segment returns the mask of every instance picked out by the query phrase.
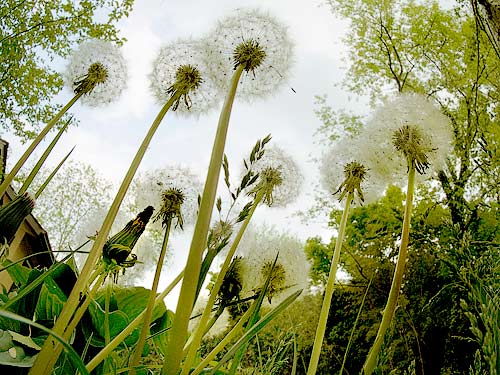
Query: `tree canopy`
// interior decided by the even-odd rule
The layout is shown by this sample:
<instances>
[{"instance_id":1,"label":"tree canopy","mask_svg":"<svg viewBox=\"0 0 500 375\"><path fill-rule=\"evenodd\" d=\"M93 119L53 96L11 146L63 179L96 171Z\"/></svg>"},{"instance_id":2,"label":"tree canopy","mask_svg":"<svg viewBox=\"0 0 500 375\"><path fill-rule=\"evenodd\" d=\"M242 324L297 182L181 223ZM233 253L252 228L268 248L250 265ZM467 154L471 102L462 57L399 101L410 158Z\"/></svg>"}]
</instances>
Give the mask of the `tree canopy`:
<instances>
[{"instance_id":1,"label":"tree canopy","mask_svg":"<svg viewBox=\"0 0 500 375\"><path fill-rule=\"evenodd\" d=\"M409 256L395 320L379 361L378 373L455 374L470 374L496 373L500 370L498 328L491 327L498 318L498 277L494 276L500 265L498 254L500 221L499 208L500 139L499 114L500 107L498 57L493 46L469 7L461 3L447 9L433 0L357 0L351 1L329 0L328 4L334 13L350 21L345 42L347 46L347 72L341 86L352 95L367 95L373 108L385 98L400 92L416 92L429 96L451 120L454 132L454 152L449 155L447 166L436 175L434 181L419 186L411 227ZM338 358L343 356L365 290L371 279L370 289L358 323L353 345L357 349L347 357L347 373L359 373L375 335L390 285L402 225L404 192L392 186L378 202L352 210L341 255L342 268L350 275L336 290L330 312L328 332L322 357L323 368L340 369ZM332 108L324 97L319 97L316 111L323 123L318 132L324 143L333 143L344 137L354 136L363 131L363 116ZM320 287L325 283L336 236L328 244L315 237L307 241L306 252L313 265L312 282ZM332 226L338 226L341 212L333 210L330 217Z\"/></svg>"},{"instance_id":2,"label":"tree canopy","mask_svg":"<svg viewBox=\"0 0 500 375\"><path fill-rule=\"evenodd\" d=\"M126 17L132 9L133 0L86 0L82 1L70 0L59 1L55 0L42 1L30 0L4 0L0 5L0 122L4 130L10 130L23 139L33 138L40 126L52 118L58 107L51 99L61 90L63 83L60 73L54 70L54 63L57 59L66 57L77 42L86 38L99 38L121 43L125 40L119 37L116 24L122 17Z\"/></svg>"}]
</instances>

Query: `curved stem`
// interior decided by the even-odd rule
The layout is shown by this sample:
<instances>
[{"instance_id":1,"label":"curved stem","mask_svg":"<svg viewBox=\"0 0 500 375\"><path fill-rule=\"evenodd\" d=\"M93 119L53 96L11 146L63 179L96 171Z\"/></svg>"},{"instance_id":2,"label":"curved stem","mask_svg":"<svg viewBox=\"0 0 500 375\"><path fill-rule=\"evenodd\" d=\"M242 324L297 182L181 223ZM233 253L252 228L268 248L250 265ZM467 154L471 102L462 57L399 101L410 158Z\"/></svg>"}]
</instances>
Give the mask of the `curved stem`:
<instances>
[{"instance_id":1,"label":"curved stem","mask_svg":"<svg viewBox=\"0 0 500 375\"><path fill-rule=\"evenodd\" d=\"M188 353L181 374L182 375L188 374L191 366L194 361L198 348L201 342L202 337L206 333L211 311L223 282L226 274L231 264L232 259L243 235L258 205L262 200L264 196L264 192L261 190L257 195L251 208L249 213L240 227L238 232L226 256L224 263L221 268L217 277L215 284L210 291L210 295L196 329L193 334L192 334L188 343L189 347Z\"/></svg>"},{"instance_id":2,"label":"curved stem","mask_svg":"<svg viewBox=\"0 0 500 375\"><path fill-rule=\"evenodd\" d=\"M155 119L136 154L126 174L110 208L100 230L78 279L54 326L53 331L59 334L63 332L79 303L81 298L81 292L86 288L90 274L102 253L102 249L106 241L122 201L154 135L164 116L176 100L180 97L180 93L175 93L162 108ZM58 344L50 335L45 342L40 353L38 353L36 360L29 373L31 375L49 375L62 350L62 346Z\"/></svg>"},{"instance_id":3,"label":"curved stem","mask_svg":"<svg viewBox=\"0 0 500 375\"><path fill-rule=\"evenodd\" d=\"M159 281L164 259L166 253L170 230L171 228L171 218L168 218L166 224L165 232L161 250L157 264L153 282L149 297L148 304L144 316L142 329L129 365L133 369L128 373L131 375L136 375L136 368L139 364L144 346L149 332L149 326L152 318Z\"/></svg>"},{"instance_id":4,"label":"curved stem","mask_svg":"<svg viewBox=\"0 0 500 375\"><path fill-rule=\"evenodd\" d=\"M144 311L140 314L106 346L86 365L86 369L90 372L94 370L114 349L124 341L126 337L130 335L142 322L144 318L146 310L142 310ZM163 300L170 292L179 282L183 276L183 272L181 272L171 283L163 292L156 297L154 307L158 306Z\"/></svg>"},{"instance_id":5,"label":"curved stem","mask_svg":"<svg viewBox=\"0 0 500 375\"><path fill-rule=\"evenodd\" d=\"M42 141L45 136L55 125L59 120L72 106L82 95L84 93L78 93L49 121L45 127L33 141L12 169L9 174L6 175L4 180L0 186L0 197L3 196L8 187L12 182L14 178L21 168L38 145Z\"/></svg>"},{"instance_id":6,"label":"curved stem","mask_svg":"<svg viewBox=\"0 0 500 375\"><path fill-rule=\"evenodd\" d=\"M400 248L392 283L385 309L384 310L382 320L378 330L377 335L363 367L363 374L368 375L372 374L377 364L377 359L383 343L385 334L393 318L397 306L397 302L402 282L407 255L412 207L415 181L415 168L412 164L409 169L408 180L406 203Z\"/></svg>"},{"instance_id":7,"label":"curved stem","mask_svg":"<svg viewBox=\"0 0 500 375\"><path fill-rule=\"evenodd\" d=\"M346 200L345 205L341 219L340 225L331 264L324 297L317 328L312 352L307 375L313 375L316 373L327 323L334 287L340 254L345 233L346 225L350 207L354 196L353 192L349 192Z\"/></svg>"},{"instance_id":8,"label":"curved stem","mask_svg":"<svg viewBox=\"0 0 500 375\"><path fill-rule=\"evenodd\" d=\"M240 77L244 67L240 65L233 74L229 91L222 109L215 138L210 162L197 220L185 269L185 273L178 301L169 341L161 374L166 375L177 375L182 359L183 348L185 344L190 316L193 308L202 259L202 253L206 246L207 237L217 189L231 111Z\"/></svg>"}]
</instances>

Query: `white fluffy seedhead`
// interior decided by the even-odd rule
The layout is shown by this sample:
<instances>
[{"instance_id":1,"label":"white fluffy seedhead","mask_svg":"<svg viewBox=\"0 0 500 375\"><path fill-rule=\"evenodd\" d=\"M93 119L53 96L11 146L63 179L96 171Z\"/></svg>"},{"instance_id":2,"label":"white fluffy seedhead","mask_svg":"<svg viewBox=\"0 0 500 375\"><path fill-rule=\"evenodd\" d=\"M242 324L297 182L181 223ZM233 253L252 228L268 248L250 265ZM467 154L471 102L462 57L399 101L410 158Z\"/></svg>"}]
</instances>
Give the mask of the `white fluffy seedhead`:
<instances>
[{"instance_id":1,"label":"white fluffy seedhead","mask_svg":"<svg viewBox=\"0 0 500 375\"><path fill-rule=\"evenodd\" d=\"M238 63L235 59L235 51L245 43L254 45L262 52L258 54L259 65L249 64L248 68L244 70L240 80L237 95L240 98L248 100L267 96L274 92L277 88L285 83L292 65L293 55L293 45L287 34L287 28L269 14L256 9L238 9L235 14L221 19L214 30L206 37L206 59L210 75L218 87L225 93L229 86L231 77L235 68Z\"/></svg>"},{"instance_id":2,"label":"white fluffy seedhead","mask_svg":"<svg viewBox=\"0 0 500 375\"><path fill-rule=\"evenodd\" d=\"M282 182L274 187L272 195L273 195L272 205L275 207L283 207L295 201L299 195L301 191L304 178L297 163L293 159L286 151L278 147L274 146L266 149L263 157L254 164L251 168L253 171L258 173L268 168L273 168L280 172Z\"/></svg>"},{"instance_id":3,"label":"white fluffy seedhead","mask_svg":"<svg viewBox=\"0 0 500 375\"><path fill-rule=\"evenodd\" d=\"M65 80L68 86L74 90L78 88L78 83L82 81L89 73L89 68L94 64L101 66L106 71L104 82L96 84L89 92L84 94L80 101L91 106L99 106L107 104L115 100L121 93L126 86L127 76L127 69L125 60L119 48L110 42L96 39L92 39L81 44L73 54L66 70L65 76Z\"/></svg>"},{"instance_id":4,"label":"white fluffy seedhead","mask_svg":"<svg viewBox=\"0 0 500 375\"><path fill-rule=\"evenodd\" d=\"M252 295L258 290L263 287L265 280L265 272L263 272L268 265L273 263L278 252L277 269L283 279L275 288L286 288L272 296L271 304L277 304L282 300L292 293L300 289L305 289L308 284L310 265L304 252L304 244L295 237L288 233L281 233L273 227L260 227L247 229L238 247L237 255L243 257L241 263L241 275L243 287L241 295L245 297Z\"/></svg>"},{"instance_id":5,"label":"white fluffy seedhead","mask_svg":"<svg viewBox=\"0 0 500 375\"><path fill-rule=\"evenodd\" d=\"M438 110L434 105L421 95L417 94L402 94L388 101L376 111L368 122L365 129L361 134L361 143L360 153L372 173L377 175L388 184L395 184L402 185L408 169L407 157L395 147L395 136L401 133L401 129L412 129L413 134L409 133L410 138L417 133L419 140L419 146L411 145L416 153L423 156L427 165L421 166L418 174L427 179L434 172L444 168L446 159L451 151L453 136L450 120Z\"/></svg>"},{"instance_id":6,"label":"white fluffy seedhead","mask_svg":"<svg viewBox=\"0 0 500 375\"><path fill-rule=\"evenodd\" d=\"M361 155L359 142L350 139L340 141L335 144L323 155L320 166L320 182L322 188L331 194L336 194L333 199L341 197L339 189L346 180L345 166L351 163L356 162L364 166L366 165L366 161L362 159ZM362 202L366 204L372 203L382 195L386 185L374 174L368 168L360 184L363 200L359 195L355 201Z\"/></svg>"},{"instance_id":7,"label":"white fluffy seedhead","mask_svg":"<svg viewBox=\"0 0 500 375\"><path fill-rule=\"evenodd\" d=\"M202 186L197 176L187 168L176 165L172 165L161 168L146 171L139 173L133 184L131 191L133 206L137 208L146 207L150 205L155 208L155 214L159 210L162 204L162 193L169 188L179 189L184 194L184 199L181 208L184 226L188 226L195 223L198 207L198 196L202 191ZM151 220L147 227L163 233L162 225L160 220L154 222Z\"/></svg>"},{"instance_id":8,"label":"white fluffy seedhead","mask_svg":"<svg viewBox=\"0 0 500 375\"><path fill-rule=\"evenodd\" d=\"M190 66L196 69L201 77L201 81L198 87L189 91L186 95L181 98L175 111L179 115L187 116L191 115L198 116L211 110L219 101L218 91L207 72L204 55L204 49L201 41L190 39L181 39L174 42L164 45L160 50L153 63L152 71L149 76L151 89L155 97L160 104L166 103L169 99L171 95L170 89L176 84L178 69L183 66Z\"/></svg>"}]
</instances>

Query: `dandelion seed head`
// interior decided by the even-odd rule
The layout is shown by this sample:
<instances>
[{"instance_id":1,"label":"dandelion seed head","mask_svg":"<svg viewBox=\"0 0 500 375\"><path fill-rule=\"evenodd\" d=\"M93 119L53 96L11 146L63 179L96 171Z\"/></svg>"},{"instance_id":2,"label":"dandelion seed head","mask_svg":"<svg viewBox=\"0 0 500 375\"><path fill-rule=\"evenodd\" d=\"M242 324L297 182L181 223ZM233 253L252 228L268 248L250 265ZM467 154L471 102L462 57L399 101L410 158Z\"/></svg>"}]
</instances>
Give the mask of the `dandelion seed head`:
<instances>
[{"instance_id":1,"label":"dandelion seed head","mask_svg":"<svg viewBox=\"0 0 500 375\"><path fill-rule=\"evenodd\" d=\"M218 91L207 73L207 69L204 56L203 42L198 40L190 39L181 39L171 43L164 45L160 50L153 63L152 71L149 76L150 86L155 97L160 104L165 104L170 98L173 93L177 90L183 93L175 109L175 113L182 116L198 116L208 112L217 105L219 98Z\"/></svg>"},{"instance_id":2,"label":"dandelion seed head","mask_svg":"<svg viewBox=\"0 0 500 375\"><path fill-rule=\"evenodd\" d=\"M119 48L110 42L96 39L92 39L81 44L73 54L65 72L65 80L68 86L77 93L81 91L85 93L80 100L86 104L92 106L101 106L110 103L118 97L126 86L127 76L127 69L125 60Z\"/></svg>"},{"instance_id":3,"label":"dandelion seed head","mask_svg":"<svg viewBox=\"0 0 500 375\"><path fill-rule=\"evenodd\" d=\"M370 170L379 175L382 180L400 185L404 183L405 178L408 168L408 157L413 161L418 172L424 178L429 178L433 173L443 168L447 157L450 152L453 138L452 128L449 119L422 95L411 93L413 94L402 94L388 101L373 114L361 136L363 146L360 151Z\"/></svg>"},{"instance_id":4,"label":"dandelion seed head","mask_svg":"<svg viewBox=\"0 0 500 375\"><path fill-rule=\"evenodd\" d=\"M183 193L180 189L171 187L162 192L161 198L162 204L157 213L155 214L154 221L160 220L162 225L165 226L169 220L177 219L175 226L177 226L177 224L182 230L183 226L183 219L181 209L183 203L185 198Z\"/></svg>"},{"instance_id":5,"label":"dandelion seed head","mask_svg":"<svg viewBox=\"0 0 500 375\"><path fill-rule=\"evenodd\" d=\"M286 27L273 17L268 14L257 9L239 9L236 14L221 19L214 30L206 37L206 49L207 63L210 75L220 90L225 93L228 89L233 71L238 65L243 65L244 69L236 96L242 99L249 100L270 95L279 87L285 83L292 65L293 45L288 36Z\"/></svg>"},{"instance_id":6,"label":"dandelion seed head","mask_svg":"<svg viewBox=\"0 0 500 375\"><path fill-rule=\"evenodd\" d=\"M130 193L133 207L141 207L144 205L152 205L158 213L163 206L163 194L171 189L177 189L183 196L182 209L182 221L184 225L190 225L194 223L196 219L198 206L198 196L202 190L201 182L189 169L178 165L172 165L156 169L149 170L139 173L133 184ZM161 220L148 224L149 229L163 233ZM177 228L173 226L172 230Z\"/></svg>"},{"instance_id":7,"label":"dandelion seed head","mask_svg":"<svg viewBox=\"0 0 500 375\"><path fill-rule=\"evenodd\" d=\"M237 254L242 257L241 264L242 298L252 295L262 287L269 273L270 268L279 252L277 263L272 275L272 289L269 290L272 304L277 304L293 292L307 287L310 265L305 255L302 242L290 234L277 231L275 227L260 227L247 229L238 247Z\"/></svg>"},{"instance_id":8,"label":"dandelion seed head","mask_svg":"<svg viewBox=\"0 0 500 375\"><path fill-rule=\"evenodd\" d=\"M274 207L283 207L295 201L300 194L304 178L299 167L290 155L281 148L274 146L266 149L262 158L256 162L251 168L256 173L260 173L264 172L264 181L268 183L273 182L271 202ZM282 183L278 183L279 178Z\"/></svg>"},{"instance_id":9,"label":"dandelion seed head","mask_svg":"<svg viewBox=\"0 0 500 375\"><path fill-rule=\"evenodd\" d=\"M366 161L364 160L360 151L361 145L357 140L351 139L347 139L336 143L323 155L320 166L320 183L323 189L340 199L344 197L343 192L350 190L354 192L357 197L355 201L368 204L373 202L383 194L385 186L366 166Z\"/></svg>"}]
</instances>

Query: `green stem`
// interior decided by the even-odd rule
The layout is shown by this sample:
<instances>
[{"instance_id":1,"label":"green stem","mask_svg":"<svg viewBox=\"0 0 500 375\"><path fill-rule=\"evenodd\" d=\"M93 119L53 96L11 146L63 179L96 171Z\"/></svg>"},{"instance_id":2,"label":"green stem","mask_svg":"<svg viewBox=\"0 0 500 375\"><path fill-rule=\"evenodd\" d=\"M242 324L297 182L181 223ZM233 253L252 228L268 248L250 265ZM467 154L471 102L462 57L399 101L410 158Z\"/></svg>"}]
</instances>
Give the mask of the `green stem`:
<instances>
[{"instance_id":1,"label":"green stem","mask_svg":"<svg viewBox=\"0 0 500 375\"><path fill-rule=\"evenodd\" d=\"M345 365L347 361L349 351L353 342L354 336L358 322L359 322L366 298L373 280L375 273L373 273L371 277L362 299L361 304L356 317L347 346L344 355L343 360L340 371L339 370L339 375L342 375L344 371Z\"/></svg>"},{"instance_id":2,"label":"green stem","mask_svg":"<svg viewBox=\"0 0 500 375\"><path fill-rule=\"evenodd\" d=\"M415 168L412 164L409 169L406 202L401 241L398 258L387 302L383 314L382 320L378 330L377 335L363 367L363 374L368 375L372 374L377 364L377 359L383 343L385 334L391 323L397 306L397 302L402 282L406 262L409 239L410 226L415 180Z\"/></svg>"},{"instance_id":3,"label":"green stem","mask_svg":"<svg viewBox=\"0 0 500 375\"><path fill-rule=\"evenodd\" d=\"M195 301L195 297L201 266L203 249L205 249L210 222L213 209L223 156L231 111L238 83L244 67L240 65L233 74L229 91L222 109L215 138L210 162L197 220L185 269L185 273L178 301L169 341L161 374L166 375L177 375L182 359L183 348L186 340L189 321Z\"/></svg>"},{"instance_id":4,"label":"green stem","mask_svg":"<svg viewBox=\"0 0 500 375\"><path fill-rule=\"evenodd\" d=\"M65 124L59 131L50 144L44 152L24 182L21 188L18 192L18 195L22 195L28 188L38 172L55 146L59 139L62 135L69 125L72 119L69 119Z\"/></svg>"},{"instance_id":5,"label":"green stem","mask_svg":"<svg viewBox=\"0 0 500 375\"><path fill-rule=\"evenodd\" d=\"M135 375L136 373L135 367L139 365L146 339L149 333L149 326L152 318L159 281L164 259L166 253L170 230L171 228L171 218L168 218L166 224L165 232L161 250L157 264L153 282L146 310L144 317L142 329L129 365L133 369L128 373L131 375Z\"/></svg>"},{"instance_id":6,"label":"green stem","mask_svg":"<svg viewBox=\"0 0 500 375\"><path fill-rule=\"evenodd\" d=\"M64 330L75 310L80 302L80 294L86 288L90 274L102 253L102 249L108 237L112 224L114 221L122 201L155 133L166 113L174 103L180 97L181 93L175 93L162 108L155 119L136 154L108 212L83 268L81 274L76 283L55 324L53 331L60 335ZM49 375L62 350L62 346L58 344L50 335L45 342L40 353L39 352L33 366L30 370L29 375Z\"/></svg>"},{"instance_id":7,"label":"green stem","mask_svg":"<svg viewBox=\"0 0 500 375\"><path fill-rule=\"evenodd\" d=\"M243 235L257 207L264 197L264 190L259 191L249 212L249 213L240 227L238 232L230 248L216 280L215 284L211 290L210 295L196 329L193 334L192 334L188 343L189 349L181 374L182 375L188 374L191 366L194 361L199 346L202 338L205 333L212 309L214 305L219 291L222 285L225 276L231 264L232 259Z\"/></svg>"},{"instance_id":8,"label":"green stem","mask_svg":"<svg viewBox=\"0 0 500 375\"><path fill-rule=\"evenodd\" d=\"M85 366L90 373L92 371L119 345L141 324L145 316L146 310L142 310L144 311L140 314L122 331L106 346ZM157 307L177 284L179 283L183 276L184 272L181 272L171 283L163 292L156 297L154 307Z\"/></svg>"},{"instance_id":9,"label":"green stem","mask_svg":"<svg viewBox=\"0 0 500 375\"><path fill-rule=\"evenodd\" d=\"M76 146L74 146L70 151L61 161L46 179L38 189L34 195L35 199L37 199L56 174L67 159L71 154Z\"/></svg>"},{"instance_id":10,"label":"green stem","mask_svg":"<svg viewBox=\"0 0 500 375\"><path fill-rule=\"evenodd\" d=\"M105 303L104 326L104 337L105 345L108 345L111 339L110 338L110 328L109 317L110 311L109 311L111 296L112 286L111 282L112 284L111 278L108 278L106 287L105 296ZM108 368L107 364L109 361L109 357L107 357L104 362L104 368L106 369Z\"/></svg>"},{"instance_id":11,"label":"green stem","mask_svg":"<svg viewBox=\"0 0 500 375\"><path fill-rule=\"evenodd\" d=\"M64 332L62 336L67 340L69 340L74 330L78 324L88 307L90 303L94 298L97 292L102 285L104 281L105 275L101 274L101 271L97 272L96 270L95 275L100 277L99 278L86 296L86 297L76 310L76 311L72 319L69 323Z\"/></svg>"},{"instance_id":12,"label":"green stem","mask_svg":"<svg viewBox=\"0 0 500 375\"><path fill-rule=\"evenodd\" d=\"M84 93L79 93L74 96L47 124L45 127L33 141L12 169L9 174L6 175L4 180L0 186L0 197L2 197L10 184L11 184L14 178L21 168L38 145L42 141L45 136L55 125L59 120L72 106L80 97Z\"/></svg>"},{"instance_id":13,"label":"green stem","mask_svg":"<svg viewBox=\"0 0 500 375\"><path fill-rule=\"evenodd\" d=\"M201 373L210 362L214 360L217 355L224 349L226 345L239 335L242 332L244 324L246 323L253 313L254 309L250 308L245 313L238 321L235 326L231 329L217 345L198 365L190 375L197 375Z\"/></svg>"},{"instance_id":14,"label":"green stem","mask_svg":"<svg viewBox=\"0 0 500 375\"><path fill-rule=\"evenodd\" d=\"M349 192L345 204L336 241L326 288L317 328L312 352L307 375L312 375L316 374L323 341L333 294L336 275L339 259L344 237L349 210L354 195L353 192Z\"/></svg>"}]
</instances>

